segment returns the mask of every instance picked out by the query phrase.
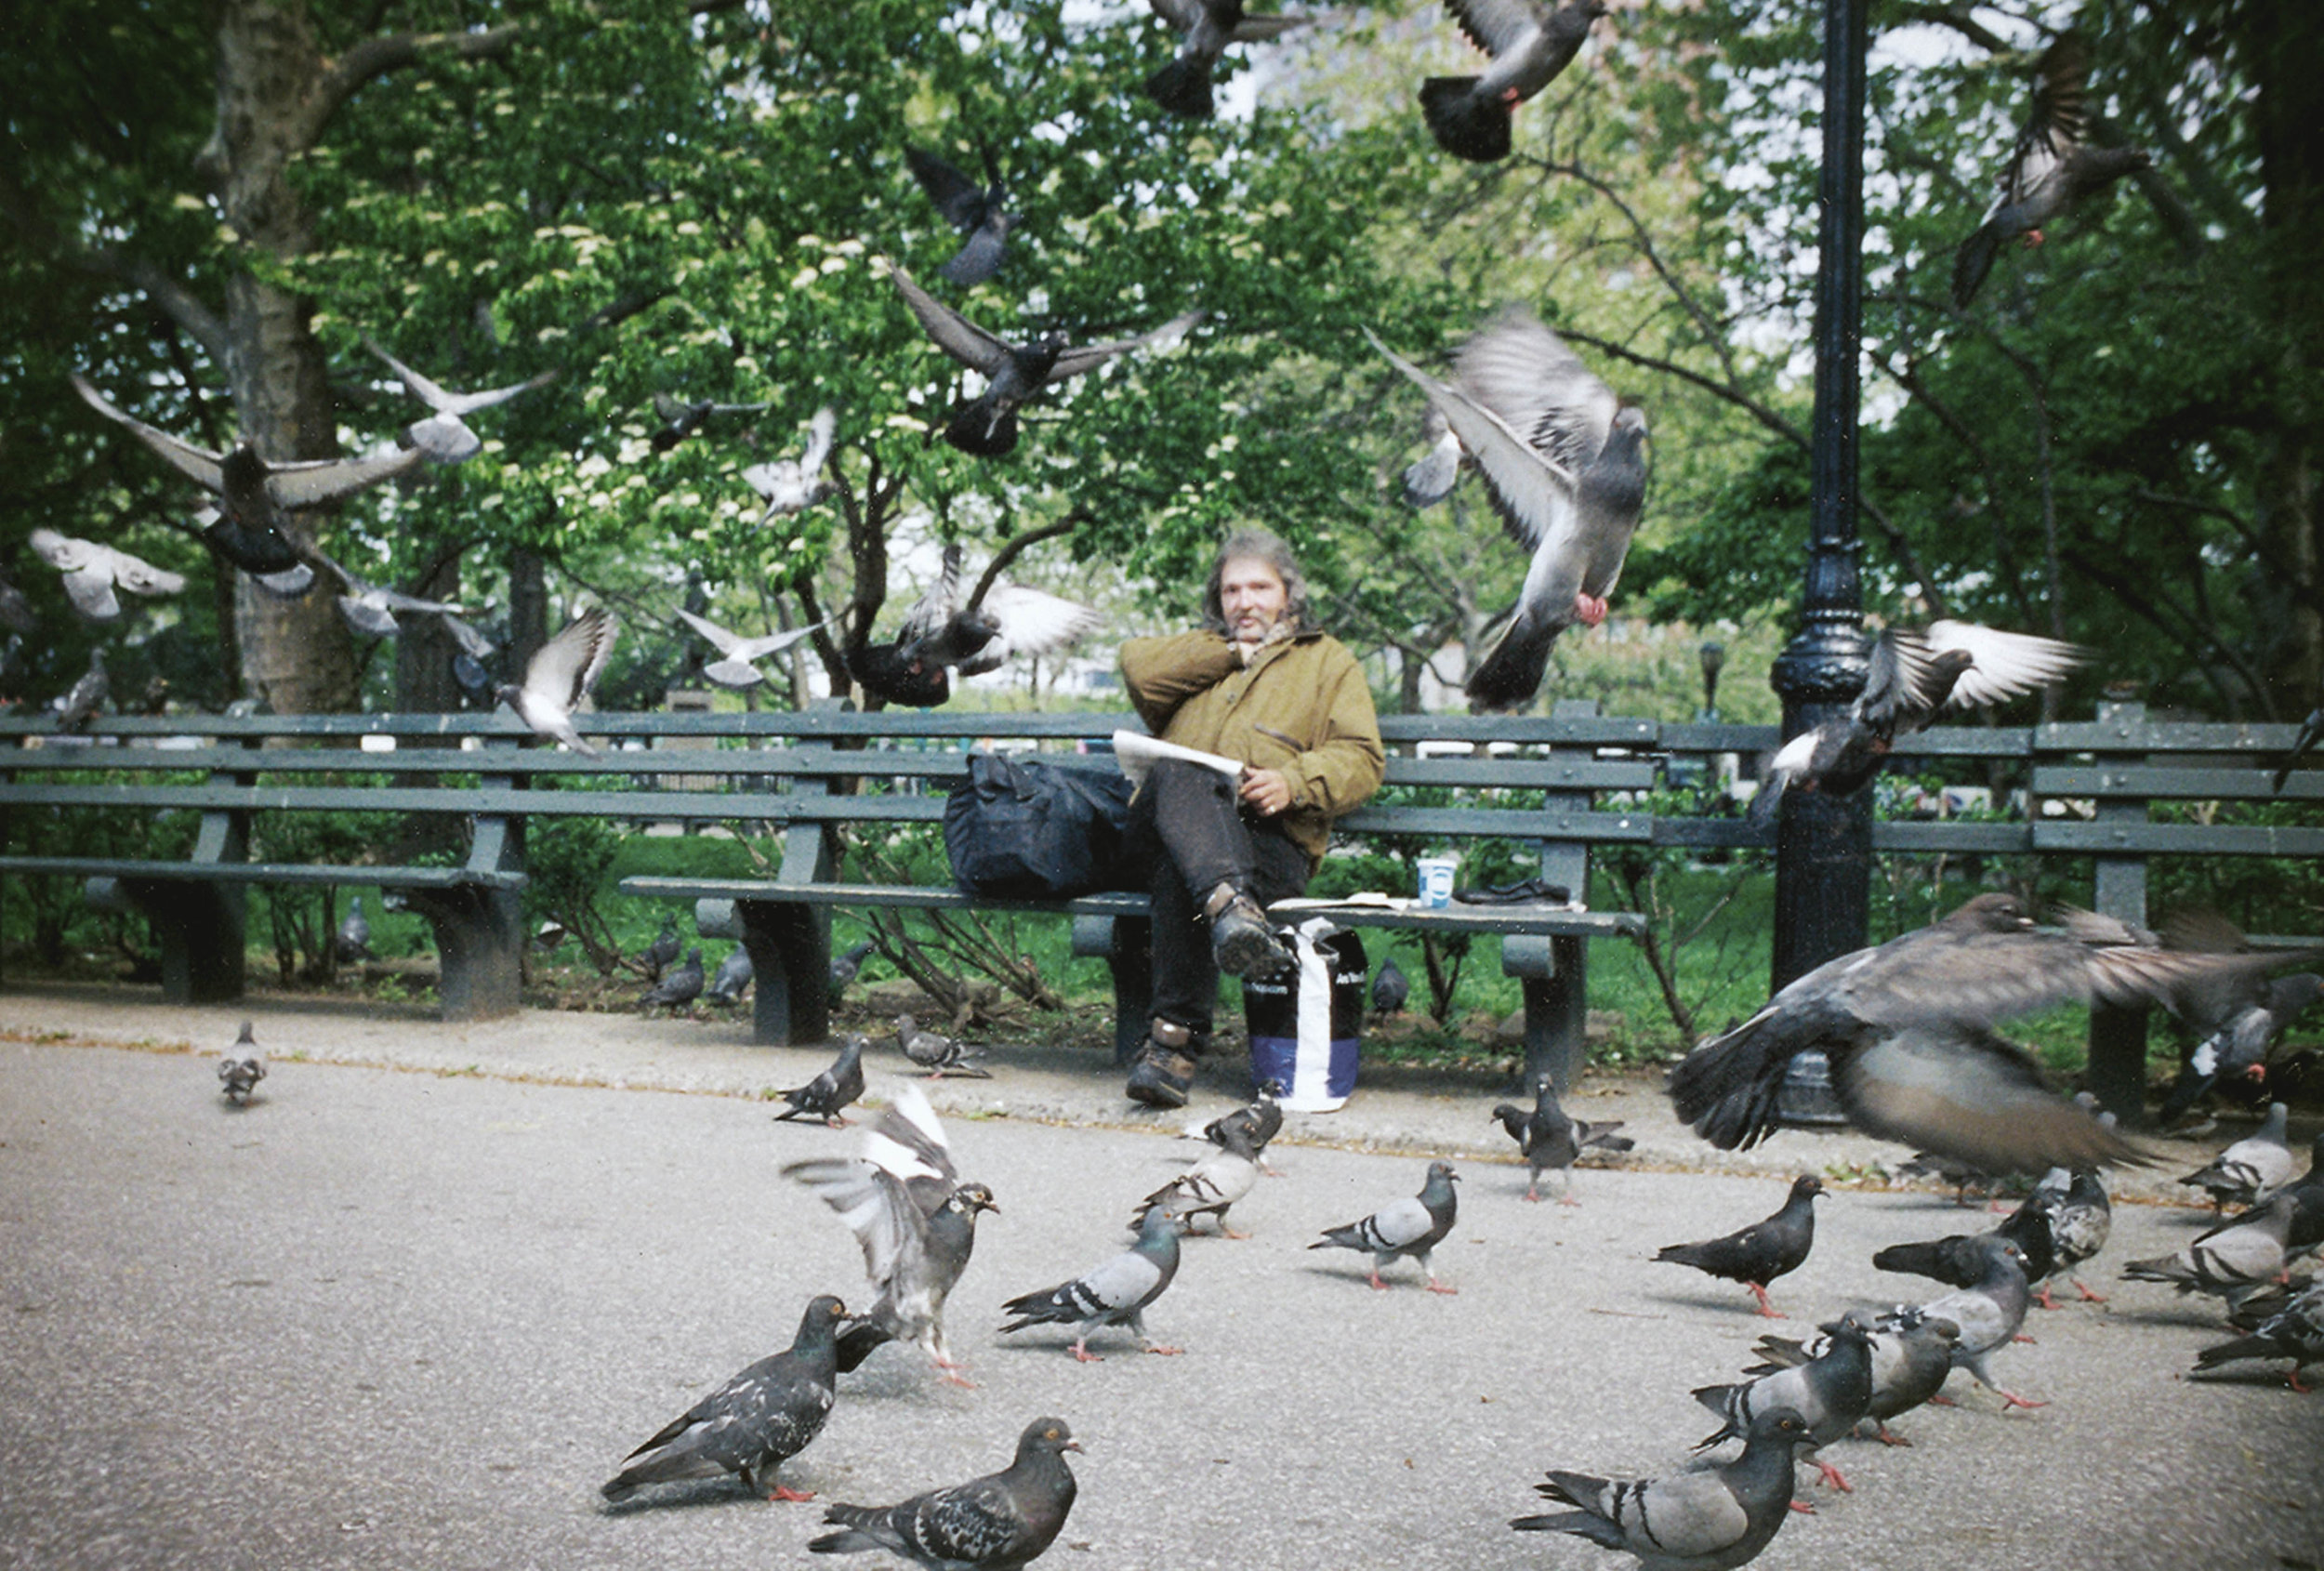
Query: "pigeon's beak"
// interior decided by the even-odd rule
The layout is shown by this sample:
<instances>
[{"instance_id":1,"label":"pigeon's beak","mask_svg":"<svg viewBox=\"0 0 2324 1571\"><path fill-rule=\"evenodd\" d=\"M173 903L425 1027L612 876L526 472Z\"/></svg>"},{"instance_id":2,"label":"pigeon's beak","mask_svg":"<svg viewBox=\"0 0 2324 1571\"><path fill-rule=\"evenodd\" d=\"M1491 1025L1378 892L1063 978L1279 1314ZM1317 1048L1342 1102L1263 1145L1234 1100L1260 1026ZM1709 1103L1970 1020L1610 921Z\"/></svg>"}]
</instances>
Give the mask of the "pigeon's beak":
<instances>
[{"instance_id":1,"label":"pigeon's beak","mask_svg":"<svg viewBox=\"0 0 2324 1571\"><path fill-rule=\"evenodd\" d=\"M1078 1441L1066 1441L1061 1445L1060 1451L1068 1451L1079 1454L1086 1454L1085 1449Z\"/></svg>"}]
</instances>

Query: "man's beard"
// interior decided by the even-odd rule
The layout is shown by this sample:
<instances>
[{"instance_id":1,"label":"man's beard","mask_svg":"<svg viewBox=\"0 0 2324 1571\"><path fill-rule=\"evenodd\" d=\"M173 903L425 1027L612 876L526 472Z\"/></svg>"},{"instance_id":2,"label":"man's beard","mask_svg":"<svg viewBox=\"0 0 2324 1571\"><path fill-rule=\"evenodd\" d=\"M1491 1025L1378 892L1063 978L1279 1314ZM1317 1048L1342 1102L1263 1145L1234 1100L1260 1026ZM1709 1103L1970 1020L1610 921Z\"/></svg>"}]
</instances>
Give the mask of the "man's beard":
<instances>
[{"instance_id":1,"label":"man's beard","mask_svg":"<svg viewBox=\"0 0 2324 1571\"><path fill-rule=\"evenodd\" d=\"M1230 624L1230 637L1235 642L1261 642L1276 625L1287 617L1288 612L1287 608L1272 614L1261 613L1250 613Z\"/></svg>"}]
</instances>

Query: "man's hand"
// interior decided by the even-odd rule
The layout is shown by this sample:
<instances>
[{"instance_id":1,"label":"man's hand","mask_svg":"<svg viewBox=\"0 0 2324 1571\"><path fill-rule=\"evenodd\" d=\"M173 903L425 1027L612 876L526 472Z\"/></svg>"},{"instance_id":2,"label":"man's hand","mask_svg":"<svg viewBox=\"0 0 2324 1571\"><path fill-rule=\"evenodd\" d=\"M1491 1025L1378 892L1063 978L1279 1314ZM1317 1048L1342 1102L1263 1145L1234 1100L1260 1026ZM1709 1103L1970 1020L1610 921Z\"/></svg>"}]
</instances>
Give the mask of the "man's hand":
<instances>
[{"instance_id":1,"label":"man's hand","mask_svg":"<svg viewBox=\"0 0 2324 1571\"><path fill-rule=\"evenodd\" d=\"M1279 771L1246 767L1239 790L1241 799L1254 808L1261 815L1272 817L1283 812L1292 804L1292 787L1289 779Z\"/></svg>"}]
</instances>

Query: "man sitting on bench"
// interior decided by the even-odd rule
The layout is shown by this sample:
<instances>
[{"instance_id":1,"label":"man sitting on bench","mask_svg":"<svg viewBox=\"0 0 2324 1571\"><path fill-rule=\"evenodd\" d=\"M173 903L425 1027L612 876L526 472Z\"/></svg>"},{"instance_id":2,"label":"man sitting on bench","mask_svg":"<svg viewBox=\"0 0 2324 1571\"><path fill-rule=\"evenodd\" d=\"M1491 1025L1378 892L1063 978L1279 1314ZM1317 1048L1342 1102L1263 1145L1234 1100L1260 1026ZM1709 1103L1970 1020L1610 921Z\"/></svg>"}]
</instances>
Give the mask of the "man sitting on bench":
<instances>
[{"instance_id":1,"label":"man sitting on bench","mask_svg":"<svg viewBox=\"0 0 2324 1571\"><path fill-rule=\"evenodd\" d=\"M1165 741L1241 760L1239 780L1198 764L1158 759L1131 806L1129 865L1149 874L1152 919L1152 1019L1126 1087L1130 1099L1160 1109L1185 1105L1196 1059L1208 1048L1220 971L1245 978L1271 974L1291 960L1265 918L1265 904L1301 893L1327 846L1331 822L1367 801L1382 782L1384 753L1368 684L1347 647L1311 624L1304 579L1284 541L1263 530L1243 530L1227 539L1205 586L1203 628L1171 637L1128 640L1119 653L1128 695L1150 730Z\"/></svg>"}]
</instances>

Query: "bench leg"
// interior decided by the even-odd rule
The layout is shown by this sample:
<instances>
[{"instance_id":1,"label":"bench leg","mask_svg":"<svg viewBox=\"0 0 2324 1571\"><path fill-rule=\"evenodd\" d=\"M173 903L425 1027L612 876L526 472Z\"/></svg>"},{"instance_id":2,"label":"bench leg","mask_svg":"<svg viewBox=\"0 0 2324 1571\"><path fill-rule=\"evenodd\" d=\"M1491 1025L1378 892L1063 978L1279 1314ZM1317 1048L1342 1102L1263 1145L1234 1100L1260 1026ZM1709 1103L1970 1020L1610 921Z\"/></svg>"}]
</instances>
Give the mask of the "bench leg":
<instances>
[{"instance_id":1,"label":"bench leg","mask_svg":"<svg viewBox=\"0 0 2324 1571\"><path fill-rule=\"evenodd\" d=\"M1142 918L1076 915L1072 923L1072 953L1078 957L1104 958L1113 977L1116 1005L1116 1056L1117 1064L1126 1066L1133 1060L1144 1039L1152 998L1151 922Z\"/></svg>"},{"instance_id":2,"label":"bench leg","mask_svg":"<svg viewBox=\"0 0 2324 1571\"><path fill-rule=\"evenodd\" d=\"M438 948L440 1017L449 1023L493 1019L516 1013L521 1009L524 933L521 895L513 890L467 889L413 891L408 903L429 921Z\"/></svg>"},{"instance_id":3,"label":"bench leg","mask_svg":"<svg viewBox=\"0 0 2324 1571\"><path fill-rule=\"evenodd\" d=\"M1503 973L1520 977L1525 1007L1525 1084L1529 1088L1547 1076L1561 1097L1567 1093L1584 1061L1586 1042L1586 940L1577 936L1545 937L1520 935L1503 940Z\"/></svg>"},{"instance_id":4,"label":"bench leg","mask_svg":"<svg viewBox=\"0 0 2324 1571\"><path fill-rule=\"evenodd\" d=\"M112 879L91 879L86 891L91 904L103 906L126 899L145 914L160 947L164 1000L175 1004L200 1004L232 1001L244 996L246 890L239 885L186 882L115 885Z\"/></svg>"},{"instance_id":5,"label":"bench leg","mask_svg":"<svg viewBox=\"0 0 2324 1571\"><path fill-rule=\"evenodd\" d=\"M751 901L736 903L741 940L749 954L754 972L754 1040L762 1046L802 1046L825 1041L829 1035L830 914L825 907Z\"/></svg>"}]
</instances>

